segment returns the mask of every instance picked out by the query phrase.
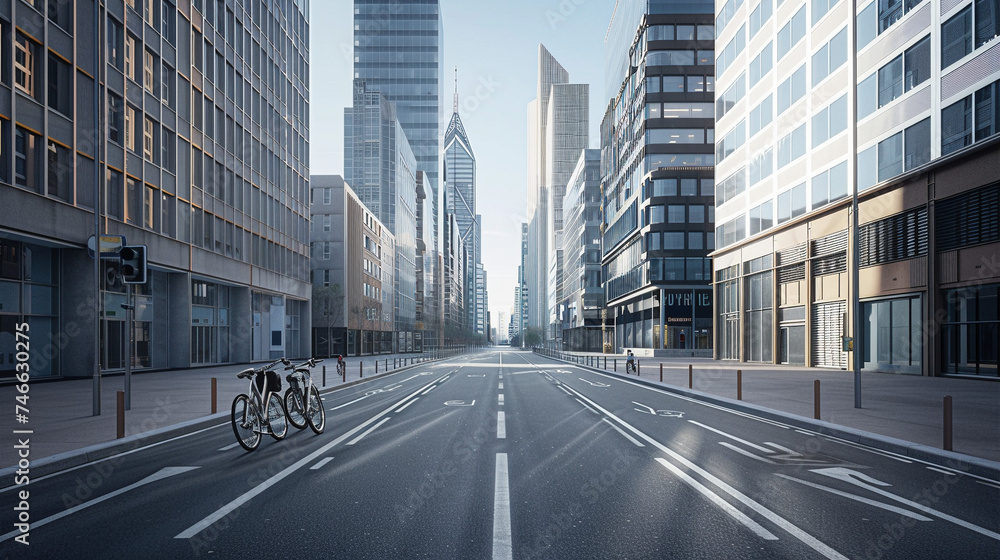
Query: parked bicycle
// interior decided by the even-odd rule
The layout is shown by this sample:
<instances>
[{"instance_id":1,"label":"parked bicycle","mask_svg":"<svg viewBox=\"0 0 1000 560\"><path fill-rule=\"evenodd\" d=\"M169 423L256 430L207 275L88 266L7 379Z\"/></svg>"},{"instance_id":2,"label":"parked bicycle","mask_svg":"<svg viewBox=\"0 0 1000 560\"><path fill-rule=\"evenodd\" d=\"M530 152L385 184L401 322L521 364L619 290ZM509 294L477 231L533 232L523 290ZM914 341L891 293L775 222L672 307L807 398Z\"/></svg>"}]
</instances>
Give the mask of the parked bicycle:
<instances>
[{"instance_id":1,"label":"parked bicycle","mask_svg":"<svg viewBox=\"0 0 1000 560\"><path fill-rule=\"evenodd\" d=\"M317 435L323 432L325 425L325 410L318 390L311 381L311 369L324 360L311 359L298 365L292 365L286 360L286 370L292 369L294 371L286 376L289 386L284 395L284 403L289 423L299 429L303 429L308 425Z\"/></svg>"},{"instance_id":2,"label":"parked bicycle","mask_svg":"<svg viewBox=\"0 0 1000 560\"><path fill-rule=\"evenodd\" d=\"M282 439L287 432L286 415L280 396L280 376L272 368L288 361L283 358L260 368L251 368L241 371L236 377L250 379L248 394L240 394L233 400L231 420L235 436L242 447L248 451L252 451L258 447L262 434L269 434L276 440Z\"/></svg>"}]
</instances>

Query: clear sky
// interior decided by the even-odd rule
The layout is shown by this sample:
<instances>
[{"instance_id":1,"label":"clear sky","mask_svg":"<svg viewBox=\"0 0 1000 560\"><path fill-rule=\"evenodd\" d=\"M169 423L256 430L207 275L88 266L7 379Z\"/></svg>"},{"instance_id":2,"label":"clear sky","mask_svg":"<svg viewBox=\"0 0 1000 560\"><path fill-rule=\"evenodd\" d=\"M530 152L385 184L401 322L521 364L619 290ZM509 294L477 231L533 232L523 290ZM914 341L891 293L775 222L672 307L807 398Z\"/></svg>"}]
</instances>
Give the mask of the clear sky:
<instances>
[{"instance_id":1,"label":"clear sky","mask_svg":"<svg viewBox=\"0 0 1000 560\"><path fill-rule=\"evenodd\" d=\"M526 220L527 104L536 97L538 43L542 43L569 72L571 83L590 83L590 147L599 146L598 129L608 100L603 99L604 37L614 9L615 0L509 0L500 2L480 0L441 0L444 32L445 112L442 133L451 114L454 89L454 67L458 67L460 113L477 159L477 211L483 215L483 262L488 274L489 305L495 328L500 311L509 312L512 305L520 250L520 224ZM343 109L351 104L351 81L353 73L353 2L349 0L312 0L310 24L310 174L343 174Z\"/></svg>"}]
</instances>

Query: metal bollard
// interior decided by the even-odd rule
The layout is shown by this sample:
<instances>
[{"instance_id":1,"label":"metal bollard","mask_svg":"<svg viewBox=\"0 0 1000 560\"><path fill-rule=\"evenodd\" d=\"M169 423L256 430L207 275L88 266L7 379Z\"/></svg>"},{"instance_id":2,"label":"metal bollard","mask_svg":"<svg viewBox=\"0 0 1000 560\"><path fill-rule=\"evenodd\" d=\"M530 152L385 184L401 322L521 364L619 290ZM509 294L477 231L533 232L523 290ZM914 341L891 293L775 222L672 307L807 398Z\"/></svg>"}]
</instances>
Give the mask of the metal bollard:
<instances>
[{"instance_id":1,"label":"metal bollard","mask_svg":"<svg viewBox=\"0 0 1000 560\"><path fill-rule=\"evenodd\" d=\"M363 378L363 361L359 361L359 378Z\"/></svg>"},{"instance_id":2,"label":"metal bollard","mask_svg":"<svg viewBox=\"0 0 1000 560\"><path fill-rule=\"evenodd\" d=\"M322 387L326 387L327 382L326 377L326 367L325 364L322 368Z\"/></svg>"},{"instance_id":3,"label":"metal bollard","mask_svg":"<svg viewBox=\"0 0 1000 560\"><path fill-rule=\"evenodd\" d=\"M820 380L814 380L814 419L820 420L821 405L820 400Z\"/></svg>"},{"instance_id":4,"label":"metal bollard","mask_svg":"<svg viewBox=\"0 0 1000 560\"><path fill-rule=\"evenodd\" d=\"M636 360L636 369L637 377L640 376L641 376L641 364L639 360L637 358Z\"/></svg>"},{"instance_id":5,"label":"metal bollard","mask_svg":"<svg viewBox=\"0 0 1000 560\"><path fill-rule=\"evenodd\" d=\"M125 437L125 398L124 391L118 391L116 396L117 398L117 438L120 439Z\"/></svg>"},{"instance_id":6,"label":"metal bollard","mask_svg":"<svg viewBox=\"0 0 1000 560\"><path fill-rule=\"evenodd\" d=\"M689 389L693 389L693 365L689 363Z\"/></svg>"},{"instance_id":7,"label":"metal bollard","mask_svg":"<svg viewBox=\"0 0 1000 560\"><path fill-rule=\"evenodd\" d=\"M346 384L346 361L342 370L342 382L345 382Z\"/></svg>"},{"instance_id":8,"label":"metal bollard","mask_svg":"<svg viewBox=\"0 0 1000 560\"><path fill-rule=\"evenodd\" d=\"M211 380L211 413L213 414L217 413L217 378L213 377Z\"/></svg>"},{"instance_id":9,"label":"metal bollard","mask_svg":"<svg viewBox=\"0 0 1000 560\"><path fill-rule=\"evenodd\" d=\"M943 432L943 450L953 451L953 434L952 411L952 396L946 395L943 400Z\"/></svg>"},{"instance_id":10,"label":"metal bollard","mask_svg":"<svg viewBox=\"0 0 1000 560\"><path fill-rule=\"evenodd\" d=\"M617 360L615 357L613 360L613 371L616 372L617 370Z\"/></svg>"},{"instance_id":11,"label":"metal bollard","mask_svg":"<svg viewBox=\"0 0 1000 560\"><path fill-rule=\"evenodd\" d=\"M663 363L661 362L659 366L660 374L660 381L662 384L663 380Z\"/></svg>"},{"instance_id":12,"label":"metal bollard","mask_svg":"<svg viewBox=\"0 0 1000 560\"><path fill-rule=\"evenodd\" d=\"M606 356L604 358L604 368L603 368L606 372L607 367L607 363Z\"/></svg>"},{"instance_id":13,"label":"metal bollard","mask_svg":"<svg viewBox=\"0 0 1000 560\"><path fill-rule=\"evenodd\" d=\"M378 365L377 360L374 361L375 365L375 374L378 374Z\"/></svg>"},{"instance_id":14,"label":"metal bollard","mask_svg":"<svg viewBox=\"0 0 1000 560\"><path fill-rule=\"evenodd\" d=\"M737 372L737 400L742 400L742 370L738 369Z\"/></svg>"}]
</instances>

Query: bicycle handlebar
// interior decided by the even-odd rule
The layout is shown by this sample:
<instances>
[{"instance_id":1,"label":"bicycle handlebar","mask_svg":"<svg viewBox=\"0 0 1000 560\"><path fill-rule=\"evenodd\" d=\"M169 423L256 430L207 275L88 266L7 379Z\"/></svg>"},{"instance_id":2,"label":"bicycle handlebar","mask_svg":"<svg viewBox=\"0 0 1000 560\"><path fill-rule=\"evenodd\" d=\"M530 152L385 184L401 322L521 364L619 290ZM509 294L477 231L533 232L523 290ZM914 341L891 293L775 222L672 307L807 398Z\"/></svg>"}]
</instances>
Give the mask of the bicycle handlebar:
<instances>
[{"instance_id":1,"label":"bicycle handlebar","mask_svg":"<svg viewBox=\"0 0 1000 560\"><path fill-rule=\"evenodd\" d=\"M236 376L239 378L244 378L263 373L282 363L286 365L290 363L285 357L283 357L267 365L260 368L249 368L242 371Z\"/></svg>"},{"instance_id":2,"label":"bicycle handlebar","mask_svg":"<svg viewBox=\"0 0 1000 560\"><path fill-rule=\"evenodd\" d=\"M289 362L287 360L284 362L286 366L285 370L293 369L295 370L306 367L311 368L315 367L319 363L323 362L324 360L313 357L306 361L296 365L293 365Z\"/></svg>"}]
</instances>

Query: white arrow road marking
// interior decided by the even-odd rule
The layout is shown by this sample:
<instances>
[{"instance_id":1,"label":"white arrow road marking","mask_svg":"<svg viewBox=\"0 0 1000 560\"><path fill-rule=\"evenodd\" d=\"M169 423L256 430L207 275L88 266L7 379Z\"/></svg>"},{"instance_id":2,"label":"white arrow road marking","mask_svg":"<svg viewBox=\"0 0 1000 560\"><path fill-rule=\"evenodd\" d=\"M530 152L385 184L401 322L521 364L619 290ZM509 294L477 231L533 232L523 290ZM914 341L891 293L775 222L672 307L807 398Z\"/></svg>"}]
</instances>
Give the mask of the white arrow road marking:
<instances>
[{"instance_id":1,"label":"white arrow road marking","mask_svg":"<svg viewBox=\"0 0 1000 560\"><path fill-rule=\"evenodd\" d=\"M644 413L654 415L654 416L682 418L684 413L679 411L661 410L656 410L649 406L635 401L631 402L648 410L643 410L636 408L634 410Z\"/></svg>"},{"instance_id":2,"label":"white arrow road marking","mask_svg":"<svg viewBox=\"0 0 1000 560\"><path fill-rule=\"evenodd\" d=\"M585 382L593 386L598 387L610 387L610 385L599 382L594 382L583 378L579 378L580 380Z\"/></svg>"},{"instance_id":3,"label":"white arrow road marking","mask_svg":"<svg viewBox=\"0 0 1000 560\"><path fill-rule=\"evenodd\" d=\"M655 439L628 423L590 399L575 391L575 393L609 418L614 420L637 436L658 449L689 470L697 474L730 496L784 530L823 556L831 560L847 560L847 558L829 546L771 510L747 496L678 453L670 449Z\"/></svg>"},{"instance_id":4,"label":"white arrow road marking","mask_svg":"<svg viewBox=\"0 0 1000 560\"><path fill-rule=\"evenodd\" d=\"M444 403L445 406L462 406L460 407L474 406L475 400L470 401L456 400L451 400Z\"/></svg>"},{"instance_id":5,"label":"white arrow road marking","mask_svg":"<svg viewBox=\"0 0 1000 560\"><path fill-rule=\"evenodd\" d=\"M333 448L374 423L408 400L416 397L418 393L435 383L437 381L432 381L426 385L419 388L369 419L274 475L238 497L216 511L179 534L174 538L181 539L187 539L193 537L230 513L301 468L327 453Z\"/></svg>"},{"instance_id":6,"label":"white arrow road marking","mask_svg":"<svg viewBox=\"0 0 1000 560\"><path fill-rule=\"evenodd\" d=\"M1000 540L1000 534L994 532L965 521L910 500L899 497L879 487L892 486L889 484L872 478L862 473L842 467L832 467L834 468L810 469L813 472L850 483L906 505L910 507L951 522L955 524L996 540Z\"/></svg>"},{"instance_id":7,"label":"white arrow road marking","mask_svg":"<svg viewBox=\"0 0 1000 560\"><path fill-rule=\"evenodd\" d=\"M818 484L789 476L784 474L776 473L778 477L831 493L849 499L863 503L920 521L932 521L932 519L926 517L912 512L908 510L859 496Z\"/></svg>"},{"instance_id":8,"label":"white arrow road marking","mask_svg":"<svg viewBox=\"0 0 1000 560\"><path fill-rule=\"evenodd\" d=\"M125 487L84 503L78 505L39 521L35 521L31 523L31 528L34 529L65 517L89 507L113 498L130 491L145 485L199 468L194 466L188 467L166 467L147 477L137 482ZM10 539L21 533L18 529L4 535L0 536L0 542Z\"/></svg>"}]
</instances>

